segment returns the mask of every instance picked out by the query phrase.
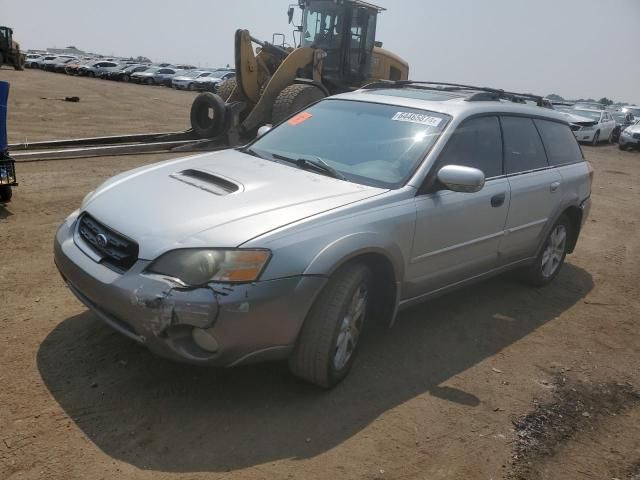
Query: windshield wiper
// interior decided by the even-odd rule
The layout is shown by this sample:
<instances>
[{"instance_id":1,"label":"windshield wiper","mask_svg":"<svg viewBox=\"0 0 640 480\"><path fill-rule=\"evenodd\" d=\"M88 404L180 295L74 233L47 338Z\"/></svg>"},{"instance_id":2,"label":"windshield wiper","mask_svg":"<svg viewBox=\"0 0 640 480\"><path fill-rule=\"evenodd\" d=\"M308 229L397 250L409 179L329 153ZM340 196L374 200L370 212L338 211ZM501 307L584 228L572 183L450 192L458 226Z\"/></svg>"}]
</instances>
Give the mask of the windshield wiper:
<instances>
[{"instance_id":1,"label":"windshield wiper","mask_svg":"<svg viewBox=\"0 0 640 480\"><path fill-rule=\"evenodd\" d=\"M322 158L315 156L311 159L301 158L295 159L274 153L272 156L273 158L285 161L294 164L300 168L309 169L314 169L331 177L342 180L346 180L345 176L325 162Z\"/></svg>"},{"instance_id":2,"label":"windshield wiper","mask_svg":"<svg viewBox=\"0 0 640 480\"><path fill-rule=\"evenodd\" d=\"M264 159L266 158L262 155L261 155L255 150L249 147L245 148L240 149L242 152L250 155L255 157Z\"/></svg>"}]
</instances>

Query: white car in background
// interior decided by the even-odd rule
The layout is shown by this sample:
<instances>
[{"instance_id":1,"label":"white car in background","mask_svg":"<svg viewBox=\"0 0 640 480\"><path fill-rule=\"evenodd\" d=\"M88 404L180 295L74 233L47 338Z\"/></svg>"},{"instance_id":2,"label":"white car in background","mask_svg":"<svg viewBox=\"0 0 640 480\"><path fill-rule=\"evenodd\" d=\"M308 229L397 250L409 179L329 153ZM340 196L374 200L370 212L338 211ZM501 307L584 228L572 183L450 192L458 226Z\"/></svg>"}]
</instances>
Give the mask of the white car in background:
<instances>
[{"instance_id":1,"label":"white car in background","mask_svg":"<svg viewBox=\"0 0 640 480\"><path fill-rule=\"evenodd\" d=\"M173 88L178 89L194 90L194 84L197 79L207 77L213 73L209 71L197 70L191 70L178 75L174 76L172 80L172 84Z\"/></svg>"},{"instance_id":2,"label":"white car in background","mask_svg":"<svg viewBox=\"0 0 640 480\"><path fill-rule=\"evenodd\" d=\"M620 150L635 149L640 149L640 121L636 121L636 123L630 126L623 130L620 136L619 141L619 146Z\"/></svg>"},{"instance_id":3,"label":"white car in background","mask_svg":"<svg viewBox=\"0 0 640 480\"><path fill-rule=\"evenodd\" d=\"M613 137L616 126L616 122L610 112L592 109L574 109L570 115L569 122L576 138L580 142L587 142L596 145L605 141L612 142Z\"/></svg>"}]
</instances>

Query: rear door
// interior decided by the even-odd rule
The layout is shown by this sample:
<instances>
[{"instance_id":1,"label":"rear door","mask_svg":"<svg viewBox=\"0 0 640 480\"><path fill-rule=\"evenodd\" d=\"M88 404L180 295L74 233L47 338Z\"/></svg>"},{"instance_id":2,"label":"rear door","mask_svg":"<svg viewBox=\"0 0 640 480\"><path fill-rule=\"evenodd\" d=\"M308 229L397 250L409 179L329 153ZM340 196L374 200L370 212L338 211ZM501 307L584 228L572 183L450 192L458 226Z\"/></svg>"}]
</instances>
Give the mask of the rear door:
<instances>
[{"instance_id":1,"label":"rear door","mask_svg":"<svg viewBox=\"0 0 640 480\"><path fill-rule=\"evenodd\" d=\"M417 218L413 249L407 272L407 281L404 292L409 299L461 281L488 271L496 266L498 248L506 221L510 195L508 179L503 175L502 144L500 126L497 116L482 116L464 121L453 134L434 167L430 177L445 165L462 165L481 169L485 173L486 181L485 187L478 193L464 193L449 191L437 183L423 194L416 197Z\"/></svg>"},{"instance_id":2,"label":"rear door","mask_svg":"<svg viewBox=\"0 0 640 480\"><path fill-rule=\"evenodd\" d=\"M555 168L549 165L542 140L532 118L518 116L500 116L503 131L505 168L511 191L511 198L504 236L499 247L499 265L506 265L535 255L541 240L545 225L549 222L561 201L562 187L562 177Z\"/></svg>"}]
</instances>

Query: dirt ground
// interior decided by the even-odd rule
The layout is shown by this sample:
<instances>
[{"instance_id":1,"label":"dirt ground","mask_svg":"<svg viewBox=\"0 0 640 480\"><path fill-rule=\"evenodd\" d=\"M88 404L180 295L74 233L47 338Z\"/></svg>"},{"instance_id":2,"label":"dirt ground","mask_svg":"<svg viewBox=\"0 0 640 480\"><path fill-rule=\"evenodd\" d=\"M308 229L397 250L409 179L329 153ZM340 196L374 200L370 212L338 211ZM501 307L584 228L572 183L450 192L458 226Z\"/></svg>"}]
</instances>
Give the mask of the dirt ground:
<instances>
[{"instance_id":1,"label":"dirt ground","mask_svg":"<svg viewBox=\"0 0 640 480\"><path fill-rule=\"evenodd\" d=\"M79 303L66 288L51 260L54 229L80 204L82 197L111 175L170 156L135 156L18 164L20 186L0 214L0 479L265 479L635 479L640 478L640 229L640 154L605 146L583 149L596 170L592 213L576 249L553 286L534 290L506 275L403 312L393 329L370 330L350 377L333 391L324 392L293 380L283 363L228 370L212 370L176 364L154 356L106 326ZM0 79L11 81L9 128L11 142L78 136L185 129L192 93L30 71L1 70ZM79 95L77 104L41 98Z\"/></svg>"}]
</instances>

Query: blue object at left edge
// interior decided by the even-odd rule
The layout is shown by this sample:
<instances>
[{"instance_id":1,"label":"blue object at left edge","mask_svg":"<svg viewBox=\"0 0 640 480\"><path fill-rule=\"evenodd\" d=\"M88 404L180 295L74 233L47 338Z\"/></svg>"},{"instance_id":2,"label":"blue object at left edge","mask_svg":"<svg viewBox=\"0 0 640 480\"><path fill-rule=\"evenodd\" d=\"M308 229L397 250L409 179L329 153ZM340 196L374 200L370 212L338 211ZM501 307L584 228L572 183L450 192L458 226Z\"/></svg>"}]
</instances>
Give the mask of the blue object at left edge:
<instances>
[{"instance_id":1,"label":"blue object at left edge","mask_svg":"<svg viewBox=\"0 0 640 480\"><path fill-rule=\"evenodd\" d=\"M7 132L7 106L8 102L9 88L10 84L4 81L0 81L0 154L6 151L8 147Z\"/></svg>"}]
</instances>

